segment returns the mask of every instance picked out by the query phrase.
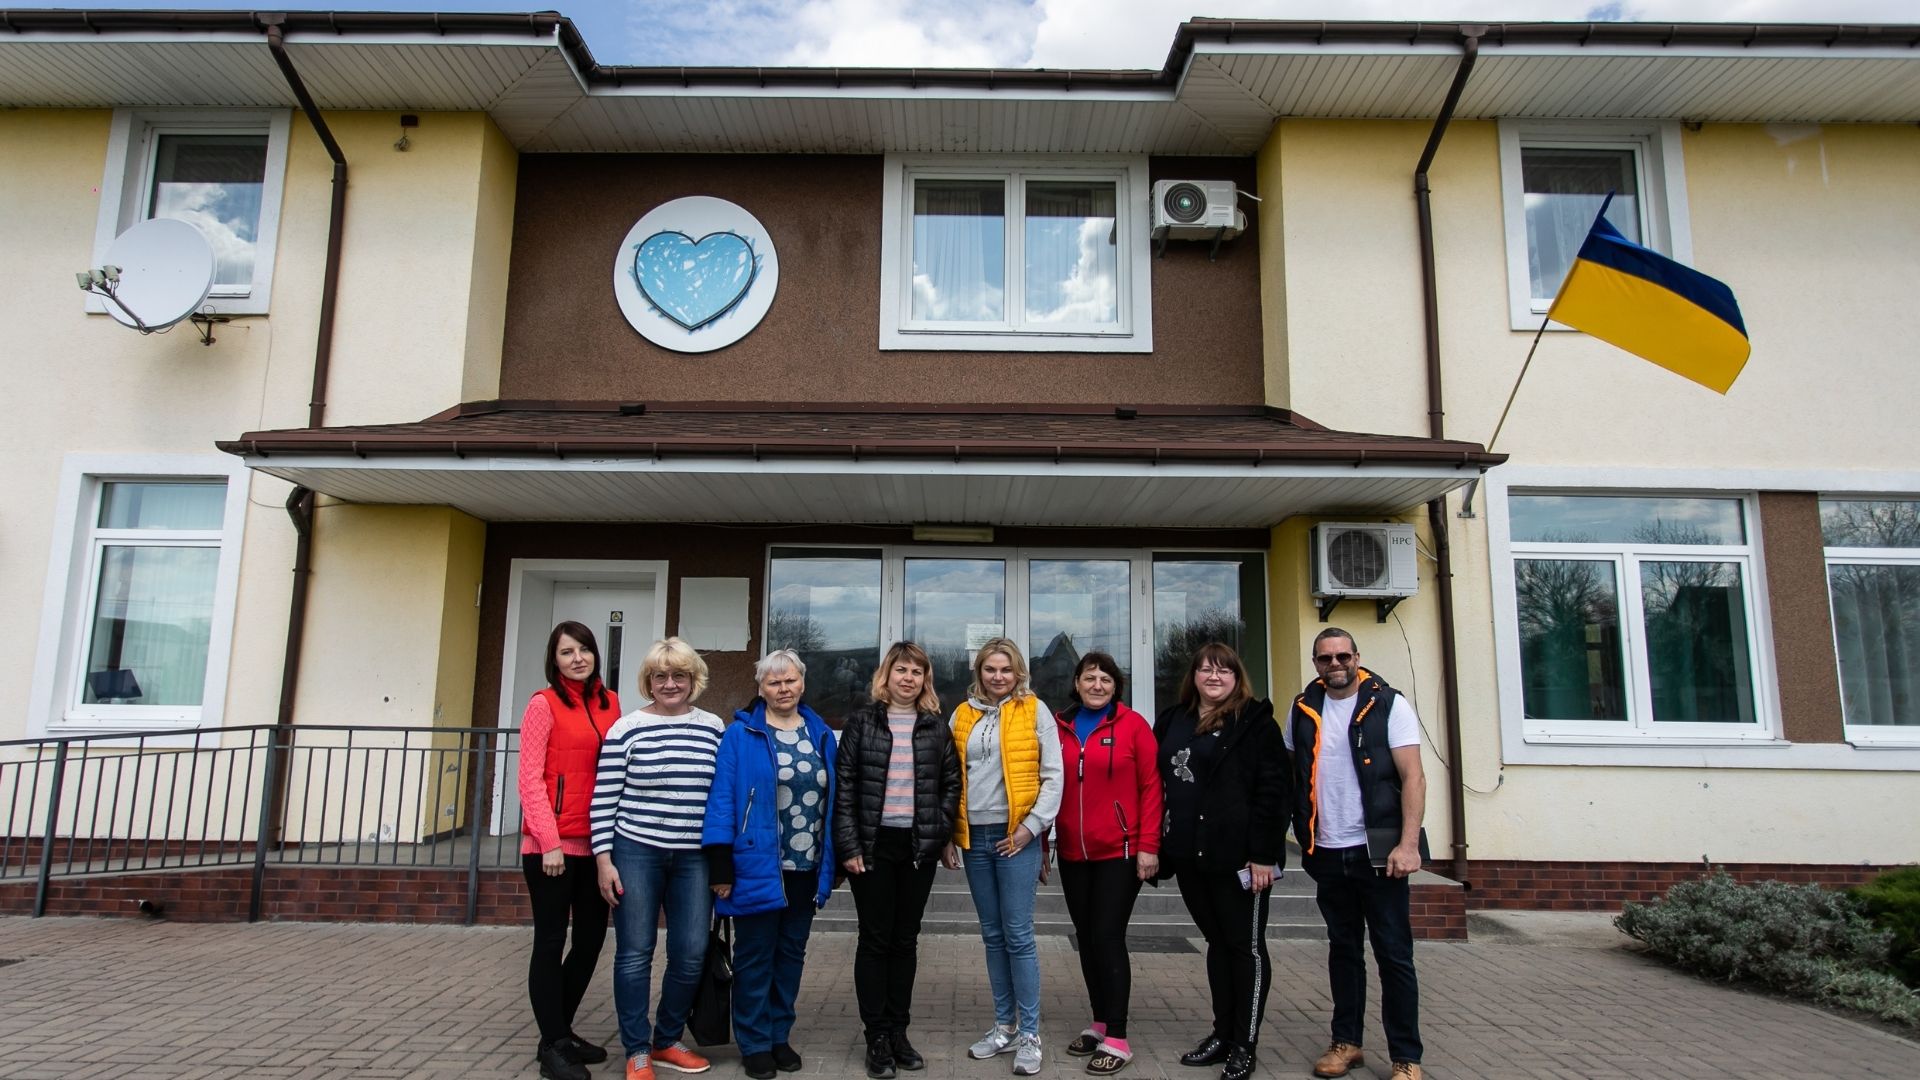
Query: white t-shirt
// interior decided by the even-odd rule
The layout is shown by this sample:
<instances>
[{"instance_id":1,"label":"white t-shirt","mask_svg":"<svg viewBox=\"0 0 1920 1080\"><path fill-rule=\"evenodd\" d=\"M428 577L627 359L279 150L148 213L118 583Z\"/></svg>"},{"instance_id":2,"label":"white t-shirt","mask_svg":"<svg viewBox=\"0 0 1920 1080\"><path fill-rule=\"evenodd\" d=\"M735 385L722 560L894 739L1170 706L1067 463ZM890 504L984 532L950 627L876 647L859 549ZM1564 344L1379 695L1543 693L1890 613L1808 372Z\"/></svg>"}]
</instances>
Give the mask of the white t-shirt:
<instances>
[{"instance_id":1,"label":"white t-shirt","mask_svg":"<svg viewBox=\"0 0 1920 1080\"><path fill-rule=\"evenodd\" d=\"M1339 848L1364 846L1367 840L1363 806L1347 731L1360 696L1356 694L1343 699L1327 698L1323 704L1318 773L1319 794L1314 843L1318 847ZM1396 693L1388 722L1389 749L1420 745L1420 728L1415 711L1405 695ZM1292 723L1283 725L1284 741L1291 752L1294 748Z\"/></svg>"}]
</instances>

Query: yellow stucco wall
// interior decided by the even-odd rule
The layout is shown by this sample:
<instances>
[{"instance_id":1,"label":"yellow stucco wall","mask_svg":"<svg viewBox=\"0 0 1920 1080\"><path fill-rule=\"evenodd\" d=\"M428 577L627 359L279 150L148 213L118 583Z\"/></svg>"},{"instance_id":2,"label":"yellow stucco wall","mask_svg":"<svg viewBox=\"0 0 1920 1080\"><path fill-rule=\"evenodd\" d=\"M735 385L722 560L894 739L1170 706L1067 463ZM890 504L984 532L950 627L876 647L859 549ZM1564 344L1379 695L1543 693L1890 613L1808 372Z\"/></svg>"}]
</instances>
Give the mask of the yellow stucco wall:
<instances>
[{"instance_id":1,"label":"yellow stucco wall","mask_svg":"<svg viewBox=\"0 0 1920 1080\"><path fill-rule=\"evenodd\" d=\"M1747 469L1762 487L1766 469L1912 470L1913 351L1903 317L1920 264L1920 128L1887 126L1797 127L1710 124L1681 134L1694 266L1727 282L1740 299L1755 351L1743 376L1724 398L1597 341L1569 333L1549 333L1496 448L1518 465ZM1907 818L1920 792L1920 775L1911 772L1503 764L1485 492L1472 518L1447 517L1453 542L1469 841L1473 858L1900 862L1920 858ZM1417 231L1410 179L1428 124L1282 120L1260 155L1263 224L1274 219L1285 245L1262 233L1262 272L1284 284L1262 287L1285 308L1267 313L1268 399L1338 429L1427 434ZM1496 124L1457 120L1431 170L1448 436L1485 442L1519 370L1531 335L1509 327ZM1421 558L1421 595L1397 609L1409 642L1348 601L1334 618L1356 630L1362 653L1404 690L1413 671L1429 736L1442 739L1437 619L1432 602L1433 561ZM1445 777L1435 774L1427 819L1439 854L1448 798ZM1302 651L1318 624L1301 584L1296 609ZM1287 524L1276 530L1275 578L1286 571L1280 544L1306 552ZM1275 624L1285 624L1288 594L1275 587ZM1847 806L1848 827L1833 828L1834 806Z\"/></svg>"},{"instance_id":2,"label":"yellow stucco wall","mask_svg":"<svg viewBox=\"0 0 1920 1080\"><path fill-rule=\"evenodd\" d=\"M0 110L0 247L8 264L8 288L0 292L0 320L14 329L0 359L11 394L0 454L0 594L17 599L0 612L0 639L17 644L0 652L0 740L24 736L61 463L68 452L209 454L215 441L260 428L303 426L307 421L331 187L331 164L306 119L292 118L270 314L220 325L209 348L186 326L146 338L85 309L71 276L90 261L112 114L103 110ZM327 118L351 165L327 422L334 424L416 420L467 398L496 396L517 156L487 116L423 113L405 154L392 147L401 132L396 112L330 113ZM272 723L277 710L294 534L282 507L288 485L257 477L250 482L224 724ZM438 700L449 718L469 716L476 612L454 633L453 608L472 605L478 576L479 525L440 526L440 561L460 550L458 576L445 567L427 597L388 597L381 611L405 620L447 621L458 659L412 649L388 658L418 690L381 715L427 725ZM323 509L316 533L316 565L347 576L371 573L356 548L365 530L337 531L353 510ZM361 706L352 678L307 674L299 720L341 720ZM328 658L310 631L308 671L327 671ZM356 584L328 583L352 597Z\"/></svg>"}]
</instances>

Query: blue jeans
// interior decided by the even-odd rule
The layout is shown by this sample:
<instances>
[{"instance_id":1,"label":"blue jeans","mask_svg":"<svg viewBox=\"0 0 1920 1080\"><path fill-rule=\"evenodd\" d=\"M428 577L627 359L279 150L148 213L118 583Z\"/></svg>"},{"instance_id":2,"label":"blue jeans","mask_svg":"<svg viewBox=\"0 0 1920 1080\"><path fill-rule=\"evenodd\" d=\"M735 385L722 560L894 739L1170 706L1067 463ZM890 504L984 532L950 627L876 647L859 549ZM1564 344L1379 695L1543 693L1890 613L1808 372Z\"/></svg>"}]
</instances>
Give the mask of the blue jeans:
<instances>
[{"instance_id":1,"label":"blue jeans","mask_svg":"<svg viewBox=\"0 0 1920 1080\"><path fill-rule=\"evenodd\" d=\"M700 849L670 850L615 836L611 855L624 891L614 911L616 950L613 969L615 1007L624 1048L629 1057L678 1041L685 1027L704 962L711 907L706 864ZM657 1012L651 1026L647 1016L658 921L664 907L667 929L667 960Z\"/></svg>"},{"instance_id":2,"label":"blue jeans","mask_svg":"<svg viewBox=\"0 0 1920 1080\"><path fill-rule=\"evenodd\" d=\"M1329 946L1329 973L1333 1003L1331 1034L1333 1040L1361 1046L1368 976L1362 947L1369 938L1382 983L1382 1018L1391 1061L1420 1063L1424 1047L1418 1029L1418 988L1413 955L1414 944L1410 919L1410 884L1407 878L1391 878L1372 867L1365 846L1335 849L1321 848L1303 857L1303 868L1317 884L1317 901L1327 927Z\"/></svg>"},{"instance_id":3,"label":"blue jeans","mask_svg":"<svg viewBox=\"0 0 1920 1080\"><path fill-rule=\"evenodd\" d=\"M1042 850L1037 838L1016 856L1002 857L993 846L1010 831L1003 822L970 826L968 849L963 852L963 863L976 912L979 918L997 1024L1010 1029L1017 1024L1021 1035L1039 1035L1040 973L1033 917Z\"/></svg>"},{"instance_id":4,"label":"blue jeans","mask_svg":"<svg viewBox=\"0 0 1920 1080\"><path fill-rule=\"evenodd\" d=\"M732 1012L736 1041L743 1056L767 1052L775 1045L788 1044L796 1014L795 1003L803 972L806 948L815 912L814 898L819 882L818 870L783 872L783 885L788 906L774 911L734 917Z\"/></svg>"}]
</instances>

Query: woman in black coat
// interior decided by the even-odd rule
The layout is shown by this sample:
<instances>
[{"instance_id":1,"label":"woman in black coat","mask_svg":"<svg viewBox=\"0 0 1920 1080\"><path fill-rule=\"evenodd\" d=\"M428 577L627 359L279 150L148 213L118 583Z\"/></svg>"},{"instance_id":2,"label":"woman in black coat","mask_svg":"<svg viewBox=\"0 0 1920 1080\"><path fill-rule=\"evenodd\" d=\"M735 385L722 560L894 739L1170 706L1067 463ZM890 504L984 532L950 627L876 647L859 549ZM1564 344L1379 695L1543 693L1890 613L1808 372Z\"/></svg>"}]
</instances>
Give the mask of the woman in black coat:
<instances>
[{"instance_id":1,"label":"woman in black coat","mask_svg":"<svg viewBox=\"0 0 1920 1080\"><path fill-rule=\"evenodd\" d=\"M1255 1048L1271 977L1266 931L1270 884L1283 867L1290 778L1284 744L1270 700L1253 698L1242 662L1232 648L1214 641L1197 650L1180 690L1181 702L1162 711L1154 727L1165 794L1165 829L1161 847L1161 873L1175 877L1185 904L1207 943L1207 969L1213 1012L1213 1030L1180 1060L1183 1065L1202 1067L1225 1062L1222 1080L1245 1080L1253 1072Z\"/></svg>"},{"instance_id":2,"label":"woman in black coat","mask_svg":"<svg viewBox=\"0 0 1920 1080\"><path fill-rule=\"evenodd\" d=\"M962 790L958 754L930 678L931 664L924 650L909 641L893 644L871 681L870 702L847 716L839 741L833 823L835 848L849 877L860 924L853 978L866 1041L866 1072L870 1078L895 1077L895 1069L920 1070L925 1061L907 1039L912 991L917 969L917 939L938 861L952 835Z\"/></svg>"}]
</instances>

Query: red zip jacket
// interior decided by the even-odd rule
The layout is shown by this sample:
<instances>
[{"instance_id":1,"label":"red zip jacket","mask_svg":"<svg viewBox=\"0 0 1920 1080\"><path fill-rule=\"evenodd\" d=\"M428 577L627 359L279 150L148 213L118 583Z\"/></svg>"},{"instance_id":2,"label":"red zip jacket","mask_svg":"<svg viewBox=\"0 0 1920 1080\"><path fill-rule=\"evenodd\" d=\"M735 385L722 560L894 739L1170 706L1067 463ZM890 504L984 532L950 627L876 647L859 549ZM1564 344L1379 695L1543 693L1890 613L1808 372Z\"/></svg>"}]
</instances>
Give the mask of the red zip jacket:
<instances>
[{"instance_id":1,"label":"red zip jacket","mask_svg":"<svg viewBox=\"0 0 1920 1080\"><path fill-rule=\"evenodd\" d=\"M1157 746L1150 723L1124 704L1115 703L1114 714L1092 731L1084 747L1076 737L1072 717L1077 707L1057 717L1066 776L1062 804L1055 824L1060 858L1074 861L1095 861L1134 857L1143 852L1157 854L1160 846L1164 791L1157 765Z\"/></svg>"},{"instance_id":2,"label":"red zip jacket","mask_svg":"<svg viewBox=\"0 0 1920 1080\"><path fill-rule=\"evenodd\" d=\"M598 681L592 690L570 680L566 681L574 704L564 705L550 686L533 694L521 727L521 765L519 783L523 814L523 854L540 854L557 846L569 855L591 855L589 812L601 744L606 731L621 717L617 696L607 690L608 708L597 705Z\"/></svg>"}]
</instances>

